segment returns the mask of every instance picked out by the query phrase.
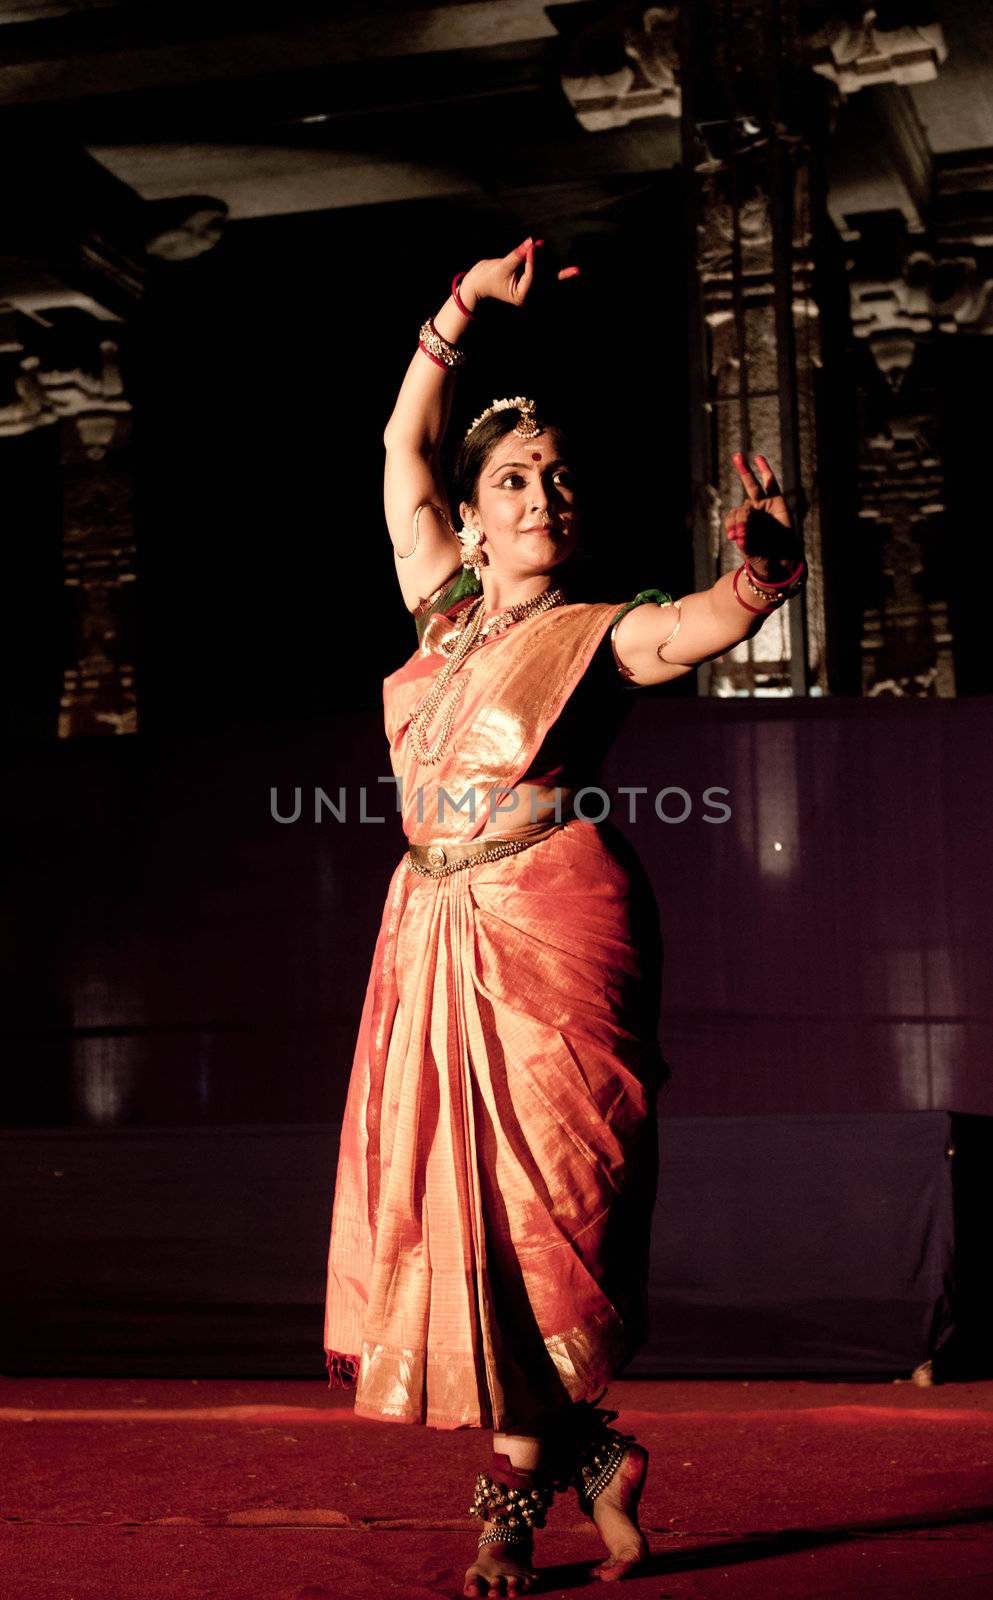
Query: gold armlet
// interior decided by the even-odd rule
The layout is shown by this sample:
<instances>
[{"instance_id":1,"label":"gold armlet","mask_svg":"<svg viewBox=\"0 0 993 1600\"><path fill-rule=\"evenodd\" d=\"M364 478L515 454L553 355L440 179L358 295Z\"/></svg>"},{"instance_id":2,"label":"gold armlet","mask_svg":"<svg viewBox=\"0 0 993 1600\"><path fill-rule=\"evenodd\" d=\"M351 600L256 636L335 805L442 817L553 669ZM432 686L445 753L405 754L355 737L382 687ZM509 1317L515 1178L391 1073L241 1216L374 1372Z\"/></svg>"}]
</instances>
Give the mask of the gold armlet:
<instances>
[{"instance_id":1,"label":"gold armlet","mask_svg":"<svg viewBox=\"0 0 993 1600\"><path fill-rule=\"evenodd\" d=\"M617 670L621 677L629 681L633 681L633 674L620 658L617 652L615 639L616 631L624 616L615 621L611 628L609 637L614 661Z\"/></svg>"},{"instance_id":2,"label":"gold armlet","mask_svg":"<svg viewBox=\"0 0 993 1600\"><path fill-rule=\"evenodd\" d=\"M681 600L672 600L664 603L672 605L676 613L676 624L670 633L657 647L656 656L666 664L678 665L678 663L665 662L662 652L676 637L681 625ZM620 658L617 651L615 635L620 622L624 620L623 616L616 620L610 631L610 642L615 664L620 675L628 681L633 681L634 675Z\"/></svg>"},{"instance_id":3,"label":"gold armlet","mask_svg":"<svg viewBox=\"0 0 993 1600\"><path fill-rule=\"evenodd\" d=\"M413 542L410 550L404 553L398 552L394 546L396 560L403 560L410 559L415 553L418 547L419 537L419 519L421 511L427 507L436 510L448 526L454 537L457 537L446 514L440 506L433 502L423 502L415 510L413 517Z\"/></svg>"},{"instance_id":4,"label":"gold armlet","mask_svg":"<svg viewBox=\"0 0 993 1600\"><path fill-rule=\"evenodd\" d=\"M670 602L675 611L677 619L675 626L669 635L657 647L656 654L661 661L666 662L661 652L676 638L681 626L681 600L674 600ZM669 662L664 664L678 664Z\"/></svg>"}]
</instances>

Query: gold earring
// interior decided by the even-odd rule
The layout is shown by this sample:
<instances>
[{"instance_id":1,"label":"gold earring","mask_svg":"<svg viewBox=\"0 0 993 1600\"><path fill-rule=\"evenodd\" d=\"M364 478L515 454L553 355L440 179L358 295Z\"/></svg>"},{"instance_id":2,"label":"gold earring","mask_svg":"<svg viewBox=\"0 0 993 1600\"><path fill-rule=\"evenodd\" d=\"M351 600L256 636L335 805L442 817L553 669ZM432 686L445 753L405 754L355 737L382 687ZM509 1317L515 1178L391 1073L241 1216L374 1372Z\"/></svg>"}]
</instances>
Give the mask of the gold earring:
<instances>
[{"instance_id":1,"label":"gold earring","mask_svg":"<svg viewBox=\"0 0 993 1600\"><path fill-rule=\"evenodd\" d=\"M478 578L484 559L482 550L483 536L481 528L465 524L457 536L462 547L463 563L464 570L473 570Z\"/></svg>"}]
</instances>

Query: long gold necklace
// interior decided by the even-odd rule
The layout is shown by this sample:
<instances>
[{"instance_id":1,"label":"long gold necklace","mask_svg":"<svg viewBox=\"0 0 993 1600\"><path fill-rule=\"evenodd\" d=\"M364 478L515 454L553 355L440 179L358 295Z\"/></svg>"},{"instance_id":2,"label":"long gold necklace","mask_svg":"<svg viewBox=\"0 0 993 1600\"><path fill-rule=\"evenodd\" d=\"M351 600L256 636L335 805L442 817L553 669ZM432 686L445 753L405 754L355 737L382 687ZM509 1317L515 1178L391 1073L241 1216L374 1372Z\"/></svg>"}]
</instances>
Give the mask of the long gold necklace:
<instances>
[{"instance_id":1,"label":"long gold necklace","mask_svg":"<svg viewBox=\"0 0 993 1600\"><path fill-rule=\"evenodd\" d=\"M418 762L424 765L433 765L439 761L449 738L459 704L468 682L464 677L455 684L439 733L433 746L427 745L427 732L445 697L451 680L461 663L470 652L480 631L485 601L483 595L465 612L465 622L451 654L440 671L432 688L412 714L407 735Z\"/></svg>"},{"instance_id":2,"label":"long gold necklace","mask_svg":"<svg viewBox=\"0 0 993 1600\"><path fill-rule=\"evenodd\" d=\"M430 691L418 705L410 718L408 734L413 751L420 765L434 765L439 761L448 743L461 699L467 686L467 678L461 677L448 691L453 677L470 652L489 635L501 633L514 623L542 613L564 602L566 594L557 588L499 612L483 627L485 597L481 595L475 603L466 609L462 628ZM435 742L429 746L427 739L430 726L448 695L448 701Z\"/></svg>"}]
</instances>

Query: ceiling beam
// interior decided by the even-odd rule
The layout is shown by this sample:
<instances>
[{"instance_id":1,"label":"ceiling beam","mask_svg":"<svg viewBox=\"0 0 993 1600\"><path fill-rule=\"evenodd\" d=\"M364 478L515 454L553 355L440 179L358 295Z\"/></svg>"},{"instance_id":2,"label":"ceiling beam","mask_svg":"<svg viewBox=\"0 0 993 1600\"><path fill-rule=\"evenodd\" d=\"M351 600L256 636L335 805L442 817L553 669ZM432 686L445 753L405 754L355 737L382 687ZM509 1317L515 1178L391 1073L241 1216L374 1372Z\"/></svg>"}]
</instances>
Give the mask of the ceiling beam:
<instances>
[{"instance_id":1,"label":"ceiling beam","mask_svg":"<svg viewBox=\"0 0 993 1600\"><path fill-rule=\"evenodd\" d=\"M575 137L543 137L539 143L509 144L489 154L483 171L473 162L459 163L456 152L433 159L414 145L406 159L398 151L346 148L334 144L305 146L275 143L182 143L92 146L88 153L146 201L208 194L225 203L231 221L419 199L463 196L474 199L575 182L592 184L618 176L656 174L672 166L678 158L678 132L673 124L659 122L583 140L578 149Z\"/></svg>"},{"instance_id":2,"label":"ceiling beam","mask_svg":"<svg viewBox=\"0 0 993 1600\"><path fill-rule=\"evenodd\" d=\"M73 45L73 34L55 26L30 28L20 46L5 36L0 75L0 107L53 104L142 91L298 71L462 51L499 50L531 42L557 39L558 33L541 0L473 0L458 4L335 15L332 19L250 28L244 15L227 10L213 20L213 30L196 37L158 38L130 43L114 34L99 12ZM581 4L584 0L557 0L557 4Z\"/></svg>"}]
</instances>

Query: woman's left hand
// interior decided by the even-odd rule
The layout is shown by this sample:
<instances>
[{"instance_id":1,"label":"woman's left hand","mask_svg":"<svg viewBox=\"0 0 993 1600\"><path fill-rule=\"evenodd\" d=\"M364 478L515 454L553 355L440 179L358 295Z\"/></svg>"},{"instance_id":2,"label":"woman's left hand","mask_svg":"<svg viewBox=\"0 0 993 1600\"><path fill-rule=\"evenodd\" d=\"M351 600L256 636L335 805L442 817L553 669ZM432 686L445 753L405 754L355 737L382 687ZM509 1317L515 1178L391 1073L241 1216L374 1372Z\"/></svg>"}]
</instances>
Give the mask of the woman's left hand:
<instances>
[{"instance_id":1,"label":"woman's left hand","mask_svg":"<svg viewBox=\"0 0 993 1600\"><path fill-rule=\"evenodd\" d=\"M762 479L761 486L740 451L731 458L745 488L746 500L725 517L726 536L738 545L743 556L753 562L796 562L801 555L800 542L789 511L773 471L765 457L757 454L754 458Z\"/></svg>"}]
</instances>

